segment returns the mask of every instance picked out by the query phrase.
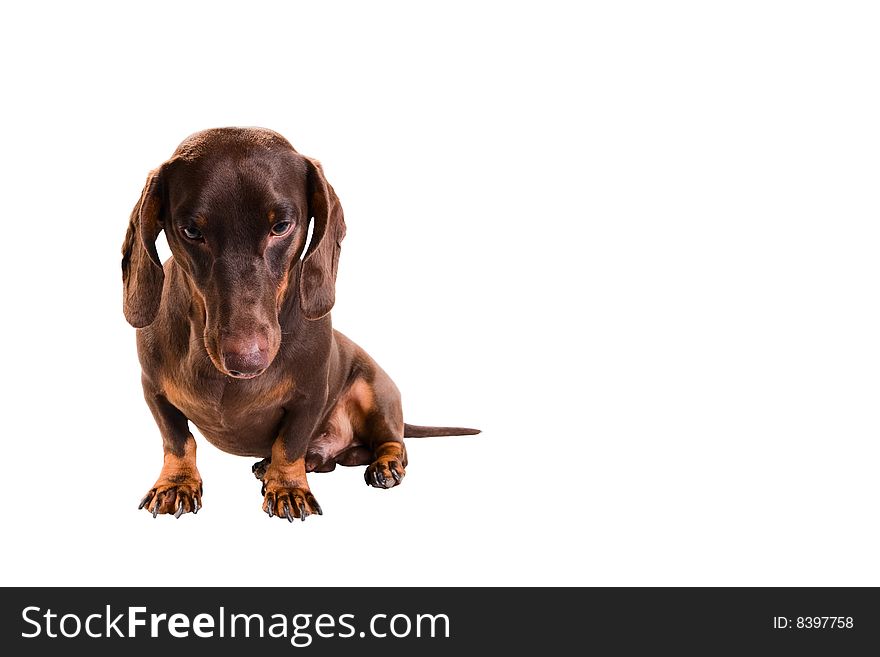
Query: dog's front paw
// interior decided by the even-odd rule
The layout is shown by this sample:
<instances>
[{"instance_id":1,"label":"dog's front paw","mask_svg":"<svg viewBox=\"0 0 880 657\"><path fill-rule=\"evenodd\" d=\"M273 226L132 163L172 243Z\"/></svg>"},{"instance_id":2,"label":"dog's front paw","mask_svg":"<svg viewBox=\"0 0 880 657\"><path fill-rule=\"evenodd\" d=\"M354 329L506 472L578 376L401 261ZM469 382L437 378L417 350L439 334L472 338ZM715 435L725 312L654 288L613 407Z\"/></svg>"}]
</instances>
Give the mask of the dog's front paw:
<instances>
[{"instance_id":1,"label":"dog's front paw","mask_svg":"<svg viewBox=\"0 0 880 657\"><path fill-rule=\"evenodd\" d=\"M177 518L186 513L197 513L202 505L202 499L203 486L200 478L188 475L177 475L169 478L160 478L149 492L142 499L138 508L145 509L155 517L159 514L172 514Z\"/></svg>"},{"instance_id":2,"label":"dog's front paw","mask_svg":"<svg viewBox=\"0 0 880 657\"><path fill-rule=\"evenodd\" d=\"M282 519L286 518L291 523L296 517L303 521L311 514L322 515L322 509L308 487L291 486L270 482L265 484L263 488L264 500L262 507L263 511L270 517L276 516Z\"/></svg>"}]
</instances>

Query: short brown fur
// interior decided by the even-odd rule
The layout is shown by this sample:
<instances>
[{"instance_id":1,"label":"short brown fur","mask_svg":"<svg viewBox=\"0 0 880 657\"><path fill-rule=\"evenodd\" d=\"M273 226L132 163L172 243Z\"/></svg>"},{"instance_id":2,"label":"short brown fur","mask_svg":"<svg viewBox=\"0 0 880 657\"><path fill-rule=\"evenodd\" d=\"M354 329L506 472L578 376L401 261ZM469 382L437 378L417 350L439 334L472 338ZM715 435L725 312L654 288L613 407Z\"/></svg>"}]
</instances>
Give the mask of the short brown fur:
<instances>
[{"instance_id":1,"label":"short brown fur","mask_svg":"<svg viewBox=\"0 0 880 657\"><path fill-rule=\"evenodd\" d=\"M165 460L159 478L140 505L155 515L194 513L201 507L202 484L195 460L195 442L187 424L192 421L210 443L232 454L262 458L252 469L263 484L263 511L290 521L323 512L308 485L307 472L327 472L340 465L366 465L365 482L379 488L392 488L402 481L407 463L404 436L472 434L477 430L448 427L418 427L404 424L399 392L389 377L361 348L332 328L329 313L335 302L335 283L341 244L346 232L341 204L318 162L301 155L278 133L258 128L222 128L195 133L183 142L168 161L152 172L132 213L123 248L124 313L136 328L144 394L162 435ZM174 257L161 265L154 242L163 229ZM310 217L314 222L313 237L306 251L306 238Z\"/></svg>"}]
</instances>

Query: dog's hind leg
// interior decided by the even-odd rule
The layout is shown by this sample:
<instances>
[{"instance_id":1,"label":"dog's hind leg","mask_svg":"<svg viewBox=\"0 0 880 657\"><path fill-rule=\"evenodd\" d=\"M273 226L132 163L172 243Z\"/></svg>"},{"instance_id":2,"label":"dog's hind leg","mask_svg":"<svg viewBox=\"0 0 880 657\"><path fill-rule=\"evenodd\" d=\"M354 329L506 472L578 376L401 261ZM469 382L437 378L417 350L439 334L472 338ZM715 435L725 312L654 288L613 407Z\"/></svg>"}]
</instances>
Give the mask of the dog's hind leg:
<instances>
[{"instance_id":1,"label":"dog's hind leg","mask_svg":"<svg viewBox=\"0 0 880 657\"><path fill-rule=\"evenodd\" d=\"M387 489L399 485L405 476L407 463L406 449L403 442L404 434L404 425L400 393L390 377L376 365L372 380L369 384L370 400L362 419L359 441L370 450L370 460L364 474L365 482L370 486Z\"/></svg>"},{"instance_id":2,"label":"dog's hind leg","mask_svg":"<svg viewBox=\"0 0 880 657\"><path fill-rule=\"evenodd\" d=\"M262 481L265 475L266 471L268 467L271 462L271 458L265 458L260 461L256 462L252 467L252 471L254 475L258 480Z\"/></svg>"}]
</instances>

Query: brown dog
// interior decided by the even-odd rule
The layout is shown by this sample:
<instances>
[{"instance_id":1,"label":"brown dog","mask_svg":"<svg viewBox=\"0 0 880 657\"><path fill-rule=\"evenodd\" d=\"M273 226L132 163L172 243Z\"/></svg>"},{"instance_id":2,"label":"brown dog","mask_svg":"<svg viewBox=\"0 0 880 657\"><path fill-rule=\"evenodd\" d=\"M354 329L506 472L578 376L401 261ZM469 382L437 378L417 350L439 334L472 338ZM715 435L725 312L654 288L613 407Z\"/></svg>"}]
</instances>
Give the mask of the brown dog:
<instances>
[{"instance_id":1,"label":"brown dog","mask_svg":"<svg viewBox=\"0 0 880 657\"><path fill-rule=\"evenodd\" d=\"M338 465L366 465L365 482L381 489L400 484L408 462L403 437L478 434L474 429L411 426L403 422L399 391L385 372L359 347L332 328L329 313L334 304L337 265L345 229L342 208L319 163L297 153L283 137L269 129L225 128L199 132L186 139L167 162L151 173L132 213L123 247L124 315L136 331L144 394L163 438L164 464L158 479L139 505L154 515L196 513L202 505L202 481L196 465L196 444L187 424L192 421L210 443L232 454L264 458L252 468L263 484L263 511L290 520L322 512L307 483L307 471L331 472ZM160 230L164 230L173 256L163 267L154 244ZM310 217L314 220L312 240L304 254Z\"/></svg>"}]
</instances>

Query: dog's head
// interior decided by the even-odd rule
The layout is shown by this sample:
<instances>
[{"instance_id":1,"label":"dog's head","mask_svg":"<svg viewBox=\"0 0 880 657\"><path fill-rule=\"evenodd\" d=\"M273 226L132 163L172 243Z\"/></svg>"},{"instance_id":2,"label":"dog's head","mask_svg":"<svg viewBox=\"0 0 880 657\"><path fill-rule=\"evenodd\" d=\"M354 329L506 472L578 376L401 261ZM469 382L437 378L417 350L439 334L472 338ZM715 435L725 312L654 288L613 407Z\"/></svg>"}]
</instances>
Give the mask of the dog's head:
<instances>
[{"instance_id":1,"label":"dog's head","mask_svg":"<svg viewBox=\"0 0 880 657\"><path fill-rule=\"evenodd\" d=\"M254 128L226 128L199 132L186 139L167 162L151 173L133 211L124 243L122 264L125 318L135 327L149 326L158 315L165 277L154 242L163 229L175 261L189 281L194 303L205 320L204 345L214 364L221 371L233 377L251 378L264 372L277 354L282 340L278 314L287 296L296 293L303 316L313 321L329 313L334 303L338 258L345 228L341 206L319 163L297 153L285 139L272 131ZM308 251L303 257L310 218L315 223ZM293 273L302 256L302 268L298 287L293 286Z\"/></svg>"}]
</instances>

